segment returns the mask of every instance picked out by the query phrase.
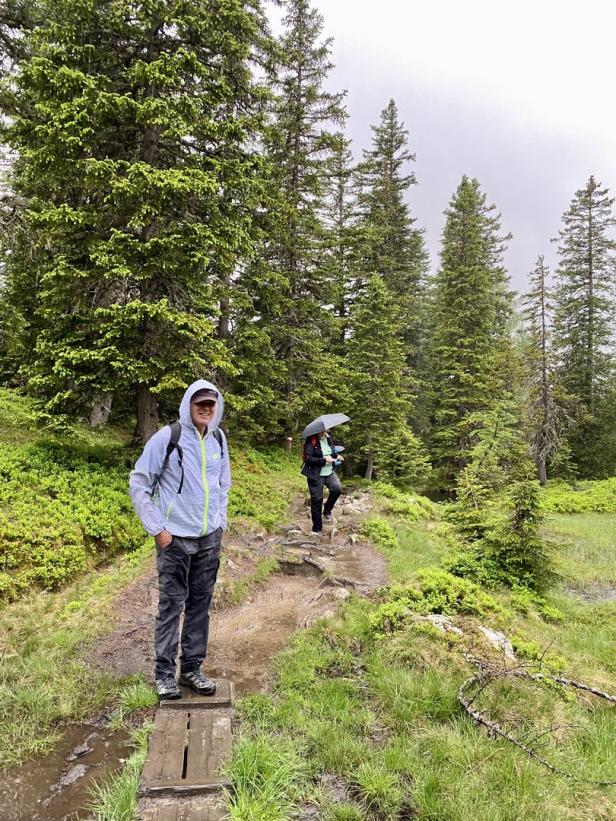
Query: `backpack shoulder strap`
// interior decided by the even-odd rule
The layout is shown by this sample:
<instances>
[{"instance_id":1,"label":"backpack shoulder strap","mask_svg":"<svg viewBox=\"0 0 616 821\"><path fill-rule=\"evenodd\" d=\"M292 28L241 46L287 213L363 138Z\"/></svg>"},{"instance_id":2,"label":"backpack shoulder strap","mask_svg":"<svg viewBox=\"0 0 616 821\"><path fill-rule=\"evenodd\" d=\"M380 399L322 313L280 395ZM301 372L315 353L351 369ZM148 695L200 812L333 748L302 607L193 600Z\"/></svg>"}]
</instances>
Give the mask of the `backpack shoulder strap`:
<instances>
[{"instance_id":1,"label":"backpack shoulder strap","mask_svg":"<svg viewBox=\"0 0 616 821\"><path fill-rule=\"evenodd\" d=\"M181 474L180 484L177 492L181 494L184 480L183 459L183 450L179 444L179 440L181 435L181 423L177 420L169 424L170 432L170 439L167 445L165 458L160 472L157 478L157 484L168 465L170 455L176 449L178 453L178 458Z\"/></svg>"},{"instance_id":2,"label":"backpack shoulder strap","mask_svg":"<svg viewBox=\"0 0 616 821\"><path fill-rule=\"evenodd\" d=\"M213 435L220 447L221 453L221 461L224 457L224 452L223 439L221 431L219 428L216 428L213 433Z\"/></svg>"}]
</instances>

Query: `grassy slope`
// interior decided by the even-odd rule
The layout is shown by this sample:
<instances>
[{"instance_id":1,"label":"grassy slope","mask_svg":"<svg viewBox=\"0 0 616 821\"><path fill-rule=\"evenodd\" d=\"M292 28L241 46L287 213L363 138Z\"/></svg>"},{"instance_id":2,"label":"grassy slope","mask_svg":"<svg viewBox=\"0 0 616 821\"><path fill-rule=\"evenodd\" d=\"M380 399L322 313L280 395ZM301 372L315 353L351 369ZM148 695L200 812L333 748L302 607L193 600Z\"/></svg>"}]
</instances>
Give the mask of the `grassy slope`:
<instances>
[{"instance_id":1,"label":"grassy slope","mask_svg":"<svg viewBox=\"0 0 616 821\"><path fill-rule=\"evenodd\" d=\"M79 661L85 647L109 627L112 603L121 590L151 565L153 546L126 505L128 470L134 455L127 449L128 431L78 429L69 437L53 437L38 431L26 400L11 391L0 389L0 451L6 463L22 465L8 477L13 489L0 498L0 567L12 580L19 571L31 585L20 587L18 601L0 603L0 762L7 766L53 748L61 722L83 718L103 705L121 698L126 684L86 669ZM263 530L285 516L291 497L305 485L298 469L298 457L276 449L264 454L231 442L234 486L230 498L230 528ZM45 590L41 574L26 575L37 565L30 559L34 549L45 555L48 567L66 566L53 564L58 552L67 547L60 536L70 527L73 546L88 559L82 565L69 565L68 582L54 575L52 589ZM103 516L118 520L120 507L131 539L119 539L117 530L89 542L87 529L104 524ZM82 521L72 517L69 503L82 510L97 496L103 496L109 509L88 507L88 517ZM39 457L43 452L55 479L46 482L45 462L32 465L29 459L33 451ZM32 522L38 523L45 514L45 534L34 543ZM92 493L86 482L94 471L99 483L97 493ZM77 474L84 483L78 488L67 485ZM63 464L63 460L72 459L77 452L79 464ZM19 555L17 570L7 566ZM264 573L263 567L257 567L255 574Z\"/></svg>"},{"instance_id":2,"label":"grassy slope","mask_svg":"<svg viewBox=\"0 0 616 821\"><path fill-rule=\"evenodd\" d=\"M478 638L444 637L431 628L410 623L390 635L376 635L368 618L375 605L354 600L339 618L298 636L280 658L277 683L272 697L254 696L242 702L243 730L231 768L236 793L230 801L231 817L237 821L283 821L300 803L318 805L321 818L329 820L417 818L438 821L590 820L616 818L616 788L600 788L554 776L506 742L491 740L464 715L456 700L459 685L476 670L464 659L464 651L490 654ZM561 624L546 623L536 612L514 613L507 593L496 594L501 610L480 620L515 637L519 653L547 652L546 661L572 676L616 693L616 664L613 651L616 634L616 602L589 604L566 593L563 587L596 579L614 584L616 577L612 545L616 534L616 515L586 514L579 516L552 516L549 525L566 543L560 554L560 569L568 578L551 600L565 615ZM616 714L606 702L509 680L494 685L482 695L478 705L520 737L529 729L533 735L556 723L558 731L545 737L540 751L555 764L587 778L616 780ZM386 519L397 538L382 537L394 580L407 581L421 568L435 563L447 548L435 535L433 522L410 524L391 516ZM456 617L470 636L478 619Z\"/></svg>"}]
</instances>

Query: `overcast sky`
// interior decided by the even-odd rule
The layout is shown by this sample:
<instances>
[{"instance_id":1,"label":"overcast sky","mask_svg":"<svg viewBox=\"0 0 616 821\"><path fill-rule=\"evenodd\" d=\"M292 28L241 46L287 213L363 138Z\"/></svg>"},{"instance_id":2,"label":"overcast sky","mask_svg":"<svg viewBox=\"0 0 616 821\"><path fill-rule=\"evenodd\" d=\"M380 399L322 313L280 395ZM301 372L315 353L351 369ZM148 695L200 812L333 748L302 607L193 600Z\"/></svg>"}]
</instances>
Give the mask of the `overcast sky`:
<instances>
[{"instance_id":1,"label":"overcast sky","mask_svg":"<svg viewBox=\"0 0 616 821\"><path fill-rule=\"evenodd\" d=\"M577 189L582 188L591 173L616 194L616 123L614 38L616 34L616 5L608 0L586 0L584 4L567 0L522 0L507 4L493 0L369 0L312 0L325 19L325 35L334 37L331 88L347 90L348 130L356 157L370 142L370 127L392 96L410 133L410 148L416 155L414 169L418 182L408 197L419 224L424 225L434 267L437 263L444 211L463 174L478 178L484 190L502 213L503 230L513 234L506 257L514 288L524 290L527 276L540 252L552 267L556 250L550 239L559 230L562 214Z\"/></svg>"}]
</instances>

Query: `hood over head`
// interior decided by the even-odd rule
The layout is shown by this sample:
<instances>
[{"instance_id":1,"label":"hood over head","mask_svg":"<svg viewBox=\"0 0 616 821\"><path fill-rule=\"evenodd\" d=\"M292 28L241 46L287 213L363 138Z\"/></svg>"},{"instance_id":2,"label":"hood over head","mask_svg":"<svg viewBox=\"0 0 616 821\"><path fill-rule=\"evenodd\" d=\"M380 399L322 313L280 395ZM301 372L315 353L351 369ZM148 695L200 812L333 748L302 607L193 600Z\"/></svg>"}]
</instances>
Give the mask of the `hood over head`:
<instances>
[{"instance_id":1,"label":"hood over head","mask_svg":"<svg viewBox=\"0 0 616 821\"><path fill-rule=\"evenodd\" d=\"M222 394L216 385L206 380L201 379L192 383L186 390L179 407L179 418L181 423L194 428L190 412L190 402L193 395L199 391L206 389L215 391L218 395L213 421L208 427L208 433L213 431L218 427L224 411L224 400Z\"/></svg>"}]
</instances>

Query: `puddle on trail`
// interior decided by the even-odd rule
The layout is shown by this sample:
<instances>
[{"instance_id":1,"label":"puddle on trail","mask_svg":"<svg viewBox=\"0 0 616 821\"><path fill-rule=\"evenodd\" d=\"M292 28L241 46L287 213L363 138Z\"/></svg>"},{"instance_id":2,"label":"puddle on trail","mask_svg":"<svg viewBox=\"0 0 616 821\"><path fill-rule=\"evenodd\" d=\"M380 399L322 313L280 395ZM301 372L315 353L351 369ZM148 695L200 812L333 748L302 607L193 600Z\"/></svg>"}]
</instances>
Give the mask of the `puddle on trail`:
<instances>
[{"instance_id":1,"label":"puddle on trail","mask_svg":"<svg viewBox=\"0 0 616 821\"><path fill-rule=\"evenodd\" d=\"M119 770L131 751L125 734L92 725L70 725L61 740L50 754L28 761L24 765L0 772L0 818L4 821L74 821L93 817L86 807L92 802L90 791L95 782L103 780Z\"/></svg>"}]
</instances>

